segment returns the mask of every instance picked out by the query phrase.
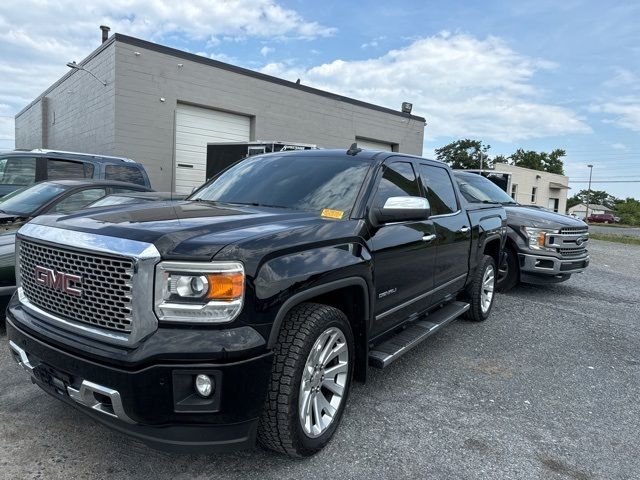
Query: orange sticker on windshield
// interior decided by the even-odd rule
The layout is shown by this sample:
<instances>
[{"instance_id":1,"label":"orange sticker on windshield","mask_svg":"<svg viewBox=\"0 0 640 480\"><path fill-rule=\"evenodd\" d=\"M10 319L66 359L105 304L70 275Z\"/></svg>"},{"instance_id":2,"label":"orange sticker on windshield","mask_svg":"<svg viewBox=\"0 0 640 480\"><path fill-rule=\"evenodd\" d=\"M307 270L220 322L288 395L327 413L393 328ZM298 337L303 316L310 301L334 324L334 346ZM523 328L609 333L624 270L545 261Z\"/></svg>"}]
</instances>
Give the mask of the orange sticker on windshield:
<instances>
[{"instance_id":1,"label":"orange sticker on windshield","mask_svg":"<svg viewBox=\"0 0 640 480\"><path fill-rule=\"evenodd\" d=\"M329 209L323 209L321 212L321 216L323 217L337 219L342 219L344 215L344 211L335 210Z\"/></svg>"}]
</instances>

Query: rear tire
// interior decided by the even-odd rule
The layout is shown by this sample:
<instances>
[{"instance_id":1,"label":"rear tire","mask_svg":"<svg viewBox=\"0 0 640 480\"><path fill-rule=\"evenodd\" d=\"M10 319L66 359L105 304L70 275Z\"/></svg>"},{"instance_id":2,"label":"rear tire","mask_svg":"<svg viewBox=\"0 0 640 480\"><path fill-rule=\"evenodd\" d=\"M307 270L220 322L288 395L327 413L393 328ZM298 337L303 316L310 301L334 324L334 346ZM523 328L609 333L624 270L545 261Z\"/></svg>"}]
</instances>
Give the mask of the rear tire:
<instances>
[{"instance_id":1,"label":"rear tire","mask_svg":"<svg viewBox=\"0 0 640 480\"><path fill-rule=\"evenodd\" d=\"M329 442L338 426L346 404L353 374L354 358L354 341L349 323L343 312L333 307L312 303L303 303L293 308L285 317L274 351L273 368L266 401L258 428L258 441L263 447L295 457L303 457L315 454Z\"/></svg>"},{"instance_id":2,"label":"rear tire","mask_svg":"<svg viewBox=\"0 0 640 480\"><path fill-rule=\"evenodd\" d=\"M503 262L498 271L498 277L496 284L498 291L505 292L509 291L519 283L520 269L517 254L512 248L506 247L504 251L504 257Z\"/></svg>"},{"instance_id":3,"label":"rear tire","mask_svg":"<svg viewBox=\"0 0 640 480\"><path fill-rule=\"evenodd\" d=\"M491 312L495 298L495 286L497 274L494 258L485 254L473 275L472 283L467 287L467 297L470 304L470 308L464 315L465 318L474 321L483 321L487 319Z\"/></svg>"}]
</instances>

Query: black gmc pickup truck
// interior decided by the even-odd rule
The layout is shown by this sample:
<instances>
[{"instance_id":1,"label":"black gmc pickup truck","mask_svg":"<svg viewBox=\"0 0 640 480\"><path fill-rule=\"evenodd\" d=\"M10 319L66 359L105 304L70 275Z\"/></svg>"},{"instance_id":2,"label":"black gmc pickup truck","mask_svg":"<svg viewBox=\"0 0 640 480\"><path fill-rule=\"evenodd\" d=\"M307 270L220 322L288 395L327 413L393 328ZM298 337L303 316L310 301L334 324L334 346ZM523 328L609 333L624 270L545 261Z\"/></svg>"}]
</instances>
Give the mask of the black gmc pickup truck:
<instances>
[{"instance_id":1,"label":"black gmc pickup truck","mask_svg":"<svg viewBox=\"0 0 640 480\"><path fill-rule=\"evenodd\" d=\"M42 389L111 427L158 448L182 451L215 451L260 445L294 456L307 456L321 449L333 435L344 410L352 379L366 380L368 366L382 368L461 314L476 322L488 318L493 305L496 272L505 238L506 213L500 204L463 204L449 168L440 162L388 152L363 151L354 145L350 149L278 153L251 157L231 166L184 201L101 208L64 216L42 216L22 227L16 239L18 289L7 310L7 335L14 358Z\"/></svg>"}]
</instances>

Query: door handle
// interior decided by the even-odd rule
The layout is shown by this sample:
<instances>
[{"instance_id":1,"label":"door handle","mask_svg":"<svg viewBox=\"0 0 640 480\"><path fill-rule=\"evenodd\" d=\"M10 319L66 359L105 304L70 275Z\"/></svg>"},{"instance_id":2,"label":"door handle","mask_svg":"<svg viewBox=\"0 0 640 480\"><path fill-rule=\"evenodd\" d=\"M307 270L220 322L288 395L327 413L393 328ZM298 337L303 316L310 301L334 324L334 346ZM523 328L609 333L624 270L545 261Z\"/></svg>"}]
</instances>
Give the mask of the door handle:
<instances>
[{"instance_id":1,"label":"door handle","mask_svg":"<svg viewBox=\"0 0 640 480\"><path fill-rule=\"evenodd\" d=\"M428 235L424 235L422 238L423 241L428 242L429 242L435 239L436 237L436 235L434 234L430 234Z\"/></svg>"},{"instance_id":2,"label":"door handle","mask_svg":"<svg viewBox=\"0 0 640 480\"><path fill-rule=\"evenodd\" d=\"M465 225L466 226L461 227L459 230L460 233L465 233L465 234L469 232L470 230L470 228L469 227Z\"/></svg>"}]
</instances>

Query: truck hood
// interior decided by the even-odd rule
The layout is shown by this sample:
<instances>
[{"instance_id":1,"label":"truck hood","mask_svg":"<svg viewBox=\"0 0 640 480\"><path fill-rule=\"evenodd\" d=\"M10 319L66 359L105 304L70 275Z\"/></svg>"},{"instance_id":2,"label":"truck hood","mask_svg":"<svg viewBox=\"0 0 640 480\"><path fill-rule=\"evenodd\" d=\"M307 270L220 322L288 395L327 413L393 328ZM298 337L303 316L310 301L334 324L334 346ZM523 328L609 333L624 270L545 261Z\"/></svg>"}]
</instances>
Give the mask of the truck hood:
<instances>
[{"instance_id":1,"label":"truck hood","mask_svg":"<svg viewBox=\"0 0 640 480\"><path fill-rule=\"evenodd\" d=\"M580 220L569 216L534 208L530 208L522 205L507 205L505 208L507 215L507 224L514 226L529 226L537 228L553 228L576 227L584 227L587 225Z\"/></svg>"},{"instance_id":2,"label":"truck hood","mask_svg":"<svg viewBox=\"0 0 640 480\"><path fill-rule=\"evenodd\" d=\"M252 237L270 234L300 226L324 222L318 214L277 208L258 207L188 201L175 202L156 202L133 206L96 208L69 215L45 215L36 218L33 223L82 232L135 240L154 244L164 258L188 258L196 260L209 260L226 245Z\"/></svg>"}]
</instances>

